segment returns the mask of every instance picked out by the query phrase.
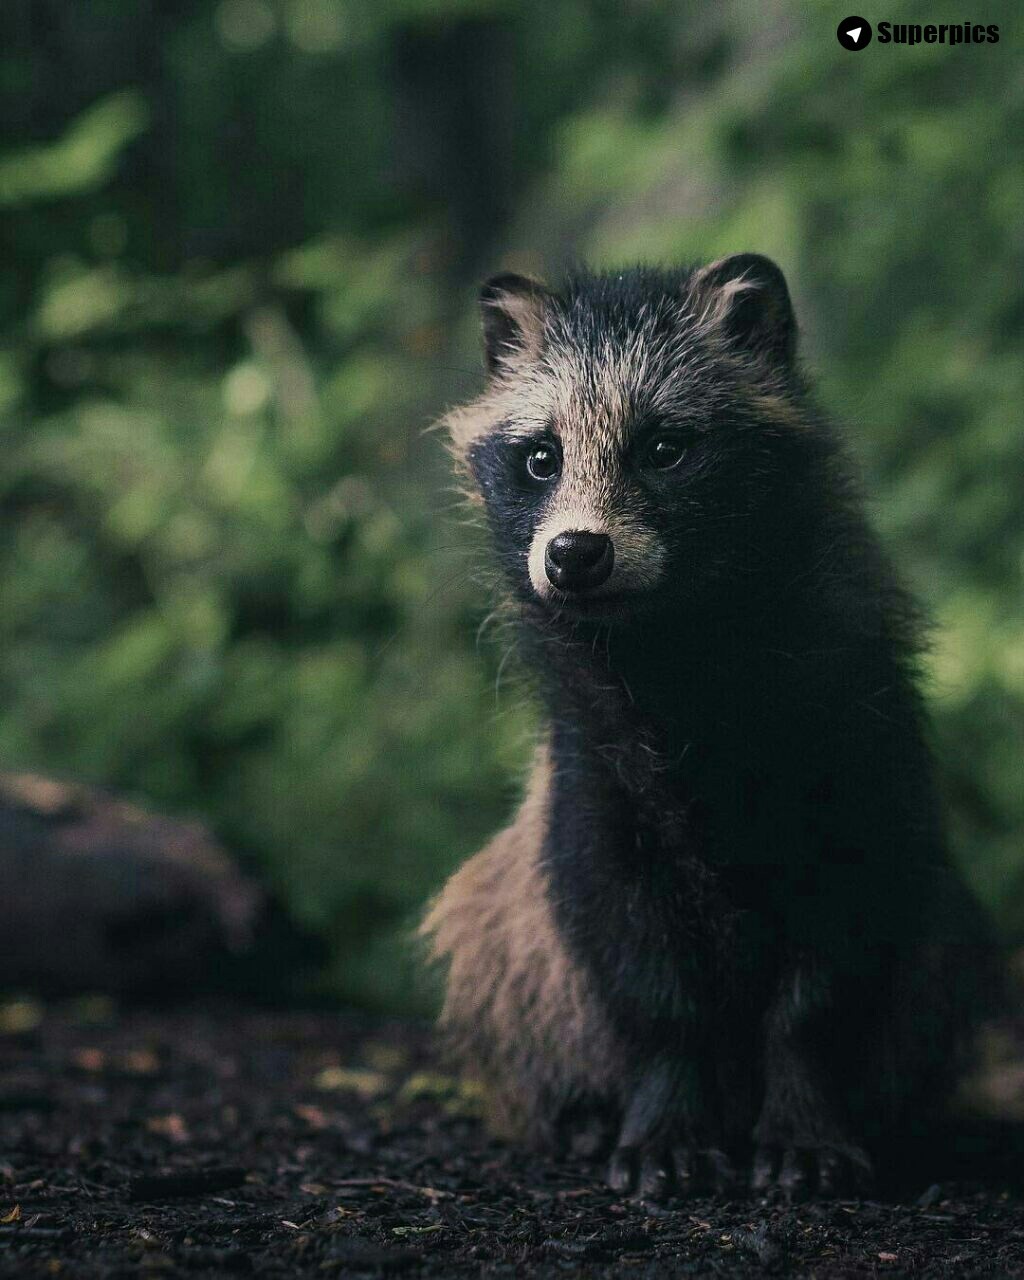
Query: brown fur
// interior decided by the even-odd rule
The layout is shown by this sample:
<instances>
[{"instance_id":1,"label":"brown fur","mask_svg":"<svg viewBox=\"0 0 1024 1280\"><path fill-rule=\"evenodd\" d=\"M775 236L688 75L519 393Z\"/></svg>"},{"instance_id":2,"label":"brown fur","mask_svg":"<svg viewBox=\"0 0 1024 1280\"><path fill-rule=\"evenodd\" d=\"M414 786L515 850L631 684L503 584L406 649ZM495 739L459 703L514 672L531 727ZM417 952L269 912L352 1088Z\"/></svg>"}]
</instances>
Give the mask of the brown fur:
<instances>
[{"instance_id":1,"label":"brown fur","mask_svg":"<svg viewBox=\"0 0 1024 1280\"><path fill-rule=\"evenodd\" d=\"M489 1097L491 1126L497 1132L539 1143L551 1141L550 1122L560 1111L585 1098L613 1098L622 1079L621 1053L584 973L569 958L552 919L548 885L541 861L551 766L546 746L536 752L526 796L512 824L451 877L423 923L422 932L431 938L433 957L449 961L447 993L441 1021L462 1064L483 1081Z\"/></svg>"},{"instance_id":2,"label":"brown fur","mask_svg":"<svg viewBox=\"0 0 1024 1280\"><path fill-rule=\"evenodd\" d=\"M484 392L470 402L452 409L439 424L448 433L456 466L464 472L471 445L501 424L511 433L527 436L543 432L552 420L566 425L585 420L586 433L576 433L594 446L608 448L620 443L636 388L650 386L651 349L640 332L634 344L622 350L610 346L595 362L588 352L586 369L580 366L578 354L544 348L545 287L537 283L536 292L521 298L504 292L491 301L516 319L523 344L504 352ZM680 301L694 333L751 386L751 406L782 427L795 428L803 424L799 413L787 397L775 390L771 362L756 350L747 351L742 360L733 353L721 329L736 301L757 287L744 277L719 283L715 278L724 264L718 261L696 273ZM600 484L604 478L599 467L583 478L590 484ZM689 358L680 362L677 374L686 377L693 366ZM670 400L674 394L671 377L664 388ZM596 364L599 382L594 383L590 372Z\"/></svg>"}]
</instances>

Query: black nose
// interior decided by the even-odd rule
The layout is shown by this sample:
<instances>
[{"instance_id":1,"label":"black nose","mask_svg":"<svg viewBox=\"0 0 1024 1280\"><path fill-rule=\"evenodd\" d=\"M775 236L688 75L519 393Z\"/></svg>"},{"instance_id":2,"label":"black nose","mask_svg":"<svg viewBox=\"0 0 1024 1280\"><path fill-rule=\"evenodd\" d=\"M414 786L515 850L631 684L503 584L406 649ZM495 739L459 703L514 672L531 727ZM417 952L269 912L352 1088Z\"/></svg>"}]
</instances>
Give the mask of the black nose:
<instances>
[{"instance_id":1,"label":"black nose","mask_svg":"<svg viewBox=\"0 0 1024 1280\"><path fill-rule=\"evenodd\" d=\"M550 582L559 589L566 591L577 591L600 586L610 577L614 563L614 548L608 535L577 531L560 533L548 542L545 551L545 571Z\"/></svg>"}]
</instances>

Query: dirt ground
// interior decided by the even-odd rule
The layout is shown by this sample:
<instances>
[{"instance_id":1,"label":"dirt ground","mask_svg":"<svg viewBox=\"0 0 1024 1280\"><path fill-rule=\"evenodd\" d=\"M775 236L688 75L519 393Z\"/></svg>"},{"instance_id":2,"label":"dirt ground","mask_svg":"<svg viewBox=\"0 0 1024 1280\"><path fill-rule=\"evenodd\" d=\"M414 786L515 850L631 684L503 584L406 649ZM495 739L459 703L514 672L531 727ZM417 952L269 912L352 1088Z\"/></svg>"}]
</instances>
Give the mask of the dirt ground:
<instances>
[{"instance_id":1,"label":"dirt ground","mask_svg":"<svg viewBox=\"0 0 1024 1280\"><path fill-rule=\"evenodd\" d=\"M0 1004L0 1275L24 1277L303 1276L635 1276L726 1275L997 1277L1024 1275L1024 1201L1004 1191L923 1185L906 1203L846 1201L797 1205L697 1200L655 1208L621 1201L602 1187L596 1167L538 1158L487 1139L476 1116L478 1100L438 1070L424 1028L331 1014L285 1014L233 1009L120 1013L96 1000L45 1009L26 1001Z\"/></svg>"}]
</instances>

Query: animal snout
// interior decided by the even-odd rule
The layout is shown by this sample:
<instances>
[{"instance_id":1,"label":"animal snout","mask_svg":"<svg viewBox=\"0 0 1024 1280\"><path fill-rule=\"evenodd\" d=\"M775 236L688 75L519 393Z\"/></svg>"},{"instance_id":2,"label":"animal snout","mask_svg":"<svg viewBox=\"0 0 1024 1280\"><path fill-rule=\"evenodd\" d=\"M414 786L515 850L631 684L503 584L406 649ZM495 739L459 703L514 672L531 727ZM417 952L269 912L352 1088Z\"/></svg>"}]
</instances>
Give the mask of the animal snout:
<instances>
[{"instance_id":1,"label":"animal snout","mask_svg":"<svg viewBox=\"0 0 1024 1280\"><path fill-rule=\"evenodd\" d=\"M545 570L548 580L558 589L569 592L590 589L600 586L610 577L614 563L614 549L611 539L605 534L577 531L559 533L547 543L545 550Z\"/></svg>"}]
</instances>

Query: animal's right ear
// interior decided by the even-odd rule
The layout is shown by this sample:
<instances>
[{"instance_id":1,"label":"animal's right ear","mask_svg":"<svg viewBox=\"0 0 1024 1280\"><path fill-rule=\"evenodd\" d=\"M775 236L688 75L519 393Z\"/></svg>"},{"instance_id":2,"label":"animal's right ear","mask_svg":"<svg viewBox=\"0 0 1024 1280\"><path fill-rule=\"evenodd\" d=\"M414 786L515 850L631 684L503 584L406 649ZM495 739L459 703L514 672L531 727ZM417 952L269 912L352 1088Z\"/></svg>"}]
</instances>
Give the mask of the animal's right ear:
<instances>
[{"instance_id":1,"label":"animal's right ear","mask_svg":"<svg viewBox=\"0 0 1024 1280\"><path fill-rule=\"evenodd\" d=\"M520 358L534 358L542 352L545 315L551 296L549 290L538 281L516 274L501 274L491 278L482 286L479 299L482 319L485 364L489 376L493 376L504 366Z\"/></svg>"}]
</instances>

